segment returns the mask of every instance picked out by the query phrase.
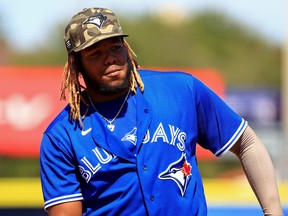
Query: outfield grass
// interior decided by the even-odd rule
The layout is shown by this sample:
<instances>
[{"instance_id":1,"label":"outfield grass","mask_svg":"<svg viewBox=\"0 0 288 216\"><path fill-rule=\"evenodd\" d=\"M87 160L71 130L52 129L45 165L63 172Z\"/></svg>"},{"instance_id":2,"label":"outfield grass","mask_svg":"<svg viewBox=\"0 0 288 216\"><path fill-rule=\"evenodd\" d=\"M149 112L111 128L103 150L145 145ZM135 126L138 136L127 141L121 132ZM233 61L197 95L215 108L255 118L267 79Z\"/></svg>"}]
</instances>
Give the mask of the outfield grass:
<instances>
[{"instance_id":1,"label":"outfield grass","mask_svg":"<svg viewBox=\"0 0 288 216\"><path fill-rule=\"evenodd\" d=\"M0 156L0 178L7 178L14 177L16 178L39 177L40 169L39 158L17 158ZM198 165L201 172L202 177L207 178L212 178L216 177L220 174L226 173L239 168L241 164L236 160L211 160L213 161L205 160L201 160Z\"/></svg>"}]
</instances>

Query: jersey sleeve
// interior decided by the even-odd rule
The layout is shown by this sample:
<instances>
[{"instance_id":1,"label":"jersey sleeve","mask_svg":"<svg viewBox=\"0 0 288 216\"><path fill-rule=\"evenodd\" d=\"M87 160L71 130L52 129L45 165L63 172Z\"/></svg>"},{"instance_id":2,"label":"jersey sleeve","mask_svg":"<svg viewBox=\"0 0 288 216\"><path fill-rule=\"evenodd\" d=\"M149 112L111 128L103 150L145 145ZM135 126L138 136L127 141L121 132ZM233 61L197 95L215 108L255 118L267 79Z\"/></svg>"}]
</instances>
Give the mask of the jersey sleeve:
<instances>
[{"instance_id":1,"label":"jersey sleeve","mask_svg":"<svg viewBox=\"0 0 288 216\"><path fill-rule=\"evenodd\" d=\"M198 138L197 142L204 148L209 150L218 157L226 153L236 142L242 134L247 126L247 122L230 108L224 101L199 80L195 79L194 86L196 101L198 133Z\"/></svg>"},{"instance_id":2,"label":"jersey sleeve","mask_svg":"<svg viewBox=\"0 0 288 216\"><path fill-rule=\"evenodd\" d=\"M40 169L42 190L44 198L44 207L45 211L48 207L58 204L71 201L82 200L83 198L81 193L79 179L77 181L77 172L75 169L75 161L70 153L63 147L59 141L52 136L46 133L44 133L42 140L40 151Z\"/></svg>"}]
</instances>

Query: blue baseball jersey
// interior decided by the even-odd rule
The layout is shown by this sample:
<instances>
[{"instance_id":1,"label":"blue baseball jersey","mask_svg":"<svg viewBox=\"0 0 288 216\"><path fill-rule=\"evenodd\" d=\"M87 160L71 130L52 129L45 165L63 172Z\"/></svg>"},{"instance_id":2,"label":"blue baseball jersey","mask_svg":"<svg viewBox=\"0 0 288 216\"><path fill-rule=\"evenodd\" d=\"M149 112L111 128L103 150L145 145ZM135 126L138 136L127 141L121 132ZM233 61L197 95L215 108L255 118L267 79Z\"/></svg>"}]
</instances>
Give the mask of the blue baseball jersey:
<instances>
[{"instance_id":1,"label":"blue baseball jersey","mask_svg":"<svg viewBox=\"0 0 288 216\"><path fill-rule=\"evenodd\" d=\"M77 123L69 121L69 105L64 109L54 120L45 131L41 145L40 159L41 163L41 178L45 209L56 204L79 200L83 202L83 215L176 215L207 215L207 209L201 176L197 166L196 153L196 145L198 144L207 149L219 157L229 150L241 135L248 123L233 111L215 94L201 82L190 74L179 72L159 72L144 70L139 70L140 75L145 85L144 94L137 90L137 94L130 94L120 115L115 121L115 128L113 132L108 129L106 121L94 110L90 109L83 121L83 130ZM98 111L105 116L109 115L109 108L113 107L115 101L97 106ZM82 105L83 113L86 107Z\"/></svg>"}]
</instances>

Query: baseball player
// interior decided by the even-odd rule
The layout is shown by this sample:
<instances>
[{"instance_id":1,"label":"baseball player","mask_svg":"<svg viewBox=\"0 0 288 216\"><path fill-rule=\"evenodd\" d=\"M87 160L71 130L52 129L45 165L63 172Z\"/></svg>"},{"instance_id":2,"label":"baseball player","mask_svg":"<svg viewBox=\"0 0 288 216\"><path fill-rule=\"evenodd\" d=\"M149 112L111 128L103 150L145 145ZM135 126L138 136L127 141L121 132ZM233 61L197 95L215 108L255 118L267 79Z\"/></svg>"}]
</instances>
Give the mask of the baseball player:
<instances>
[{"instance_id":1,"label":"baseball player","mask_svg":"<svg viewBox=\"0 0 288 216\"><path fill-rule=\"evenodd\" d=\"M141 70L134 58L134 53L125 39L128 35L123 32L116 16L111 10L102 8L88 8L74 15L66 28L64 37L68 55L68 60L63 73L61 98L64 99L67 91L70 103L53 121L44 133L40 153L42 188L45 202L44 207L51 216L67 215L71 216L86 215L166 215L207 215L207 209L202 182L195 153L197 143L219 157L230 151L238 156L249 181L257 197L265 215L283 215L279 198L273 165L264 146L244 119L231 110L223 101L201 82L191 75L180 72L161 72ZM84 80L83 86L80 78Z\"/></svg>"}]
</instances>

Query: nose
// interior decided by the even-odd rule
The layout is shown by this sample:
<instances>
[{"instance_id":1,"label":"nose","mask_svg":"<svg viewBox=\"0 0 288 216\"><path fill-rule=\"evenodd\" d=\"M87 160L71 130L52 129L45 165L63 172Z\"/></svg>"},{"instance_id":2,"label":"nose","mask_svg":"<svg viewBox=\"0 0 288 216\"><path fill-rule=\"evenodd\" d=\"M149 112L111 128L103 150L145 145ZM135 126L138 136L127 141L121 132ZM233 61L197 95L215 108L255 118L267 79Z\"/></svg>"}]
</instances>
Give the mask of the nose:
<instances>
[{"instance_id":1,"label":"nose","mask_svg":"<svg viewBox=\"0 0 288 216\"><path fill-rule=\"evenodd\" d=\"M114 64L116 63L117 59L115 55L116 54L114 54L110 51L108 51L105 59L105 65L109 65Z\"/></svg>"}]
</instances>

